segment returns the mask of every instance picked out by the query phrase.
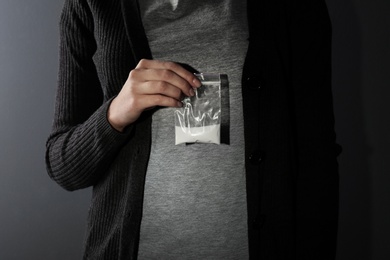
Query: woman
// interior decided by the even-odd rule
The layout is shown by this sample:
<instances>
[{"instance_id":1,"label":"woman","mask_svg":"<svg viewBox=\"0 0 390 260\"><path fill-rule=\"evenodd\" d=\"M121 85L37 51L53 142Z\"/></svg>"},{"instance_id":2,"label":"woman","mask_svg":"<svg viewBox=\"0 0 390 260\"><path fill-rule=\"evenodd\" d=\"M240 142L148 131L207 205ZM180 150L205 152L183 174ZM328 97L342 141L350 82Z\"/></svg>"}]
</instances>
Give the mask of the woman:
<instances>
[{"instance_id":1,"label":"woman","mask_svg":"<svg viewBox=\"0 0 390 260\"><path fill-rule=\"evenodd\" d=\"M61 36L59 82L53 131L48 140L46 160L49 175L65 189L72 190L93 186L93 194L88 219L84 259L173 259L177 258L200 259L334 259L337 226L338 188L337 156L340 149L335 141L330 72L331 27L324 0L239 1L235 0L207 1L149 1L124 0L118 1L66 0L60 22ZM230 97L230 143L221 145L201 144L175 146L172 141L174 137L173 109L180 107L182 98L193 95L201 82L178 61L203 72L227 73L229 79Z\"/></svg>"}]
</instances>

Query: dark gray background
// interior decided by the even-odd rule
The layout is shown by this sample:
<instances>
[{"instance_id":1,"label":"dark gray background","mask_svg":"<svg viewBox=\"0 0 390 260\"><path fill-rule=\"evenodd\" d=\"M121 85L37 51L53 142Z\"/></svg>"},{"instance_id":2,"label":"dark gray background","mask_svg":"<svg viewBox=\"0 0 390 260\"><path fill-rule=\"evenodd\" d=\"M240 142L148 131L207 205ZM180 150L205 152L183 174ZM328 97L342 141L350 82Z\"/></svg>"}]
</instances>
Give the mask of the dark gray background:
<instances>
[{"instance_id":1,"label":"dark gray background","mask_svg":"<svg viewBox=\"0 0 390 260\"><path fill-rule=\"evenodd\" d=\"M45 141L50 129L53 113L57 71L58 19L63 1L57 0L1 0L0 5L0 226L0 259L80 259L82 254L82 244L91 189L71 193L63 190L47 177L44 162ZM327 0L334 31L334 73L333 84L338 142L345 148L339 159L341 188L339 240L338 259L390 259L390 166L390 122L389 118L390 76L390 0Z\"/></svg>"}]
</instances>

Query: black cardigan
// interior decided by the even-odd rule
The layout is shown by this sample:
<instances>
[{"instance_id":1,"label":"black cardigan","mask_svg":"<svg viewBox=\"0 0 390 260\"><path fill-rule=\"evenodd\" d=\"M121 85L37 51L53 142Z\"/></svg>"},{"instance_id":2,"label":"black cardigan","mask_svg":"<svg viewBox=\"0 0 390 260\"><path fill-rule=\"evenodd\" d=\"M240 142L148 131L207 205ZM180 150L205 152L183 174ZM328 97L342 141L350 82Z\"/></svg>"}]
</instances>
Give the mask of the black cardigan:
<instances>
[{"instance_id":1,"label":"black cardigan","mask_svg":"<svg viewBox=\"0 0 390 260\"><path fill-rule=\"evenodd\" d=\"M242 79L244 114L249 243L251 259L309 259L335 259L338 206L338 168L336 158L341 149L335 142L331 87L331 27L324 0L248 0L249 44ZM89 212L84 259L132 259L136 257L142 210L143 184L150 151L151 115L145 112L138 121L127 128L125 133L116 132L108 123L106 113L111 100L120 91L130 72L141 58L152 58L140 17L136 0L66 0L60 22L60 65L56 106L53 128L47 143L46 161L49 175L65 189L72 190L93 186L93 195Z\"/></svg>"}]
</instances>

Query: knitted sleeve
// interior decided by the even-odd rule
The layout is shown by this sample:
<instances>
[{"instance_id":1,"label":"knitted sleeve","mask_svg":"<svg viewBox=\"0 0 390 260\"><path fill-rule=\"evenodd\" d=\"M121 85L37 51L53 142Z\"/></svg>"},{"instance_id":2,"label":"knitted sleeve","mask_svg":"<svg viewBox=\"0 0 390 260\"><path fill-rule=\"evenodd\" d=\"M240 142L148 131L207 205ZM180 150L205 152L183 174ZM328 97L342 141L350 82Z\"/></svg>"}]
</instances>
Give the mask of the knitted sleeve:
<instances>
[{"instance_id":1,"label":"knitted sleeve","mask_svg":"<svg viewBox=\"0 0 390 260\"><path fill-rule=\"evenodd\" d=\"M324 0L293 0L294 5L291 24L291 33L293 100L293 110L295 128L298 165L297 164L296 208L298 245L297 243L297 259L334 259L336 246L338 207L338 167L336 158L340 151L340 147L335 143L334 120L332 99L331 78L331 25L326 6Z\"/></svg>"},{"instance_id":2,"label":"knitted sleeve","mask_svg":"<svg viewBox=\"0 0 390 260\"><path fill-rule=\"evenodd\" d=\"M96 44L93 31L94 27L93 18L87 3L83 0L66 0L60 19L60 57L58 84L54 120L51 134L47 140L46 151L46 163L49 176L65 189L70 190L80 189L93 185L104 173L110 165L118 151L128 138L131 128L125 133L120 133L111 127L106 116L110 101L103 103L103 94L92 58L96 50Z\"/></svg>"}]
</instances>

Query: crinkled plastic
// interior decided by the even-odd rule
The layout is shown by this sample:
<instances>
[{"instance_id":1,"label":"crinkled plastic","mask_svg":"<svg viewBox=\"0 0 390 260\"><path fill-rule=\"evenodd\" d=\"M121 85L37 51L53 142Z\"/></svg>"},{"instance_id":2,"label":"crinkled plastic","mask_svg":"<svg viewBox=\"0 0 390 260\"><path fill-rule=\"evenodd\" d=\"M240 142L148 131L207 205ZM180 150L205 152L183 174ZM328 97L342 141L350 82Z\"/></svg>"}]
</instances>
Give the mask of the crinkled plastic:
<instances>
[{"instance_id":1,"label":"crinkled plastic","mask_svg":"<svg viewBox=\"0 0 390 260\"><path fill-rule=\"evenodd\" d=\"M220 136L221 130L221 74L201 73L199 74L194 74L200 79L202 86L194 90L196 94L192 97L186 97L183 101L183 107L179 108L174 111L175 119L175 143L176 145L184 143L211 143L220 144L221 140Z\"/></svg>"}]
</instances>

